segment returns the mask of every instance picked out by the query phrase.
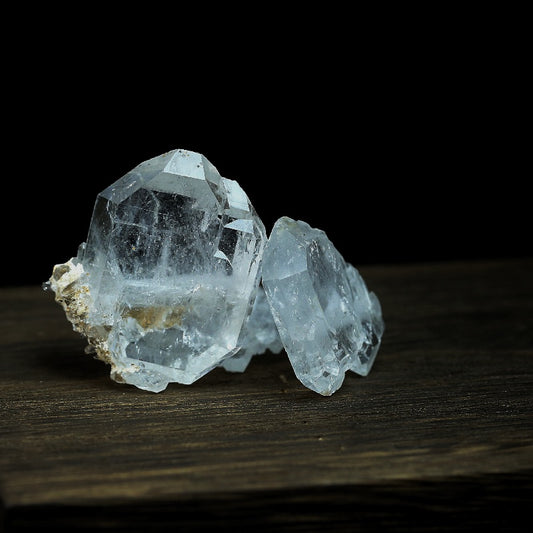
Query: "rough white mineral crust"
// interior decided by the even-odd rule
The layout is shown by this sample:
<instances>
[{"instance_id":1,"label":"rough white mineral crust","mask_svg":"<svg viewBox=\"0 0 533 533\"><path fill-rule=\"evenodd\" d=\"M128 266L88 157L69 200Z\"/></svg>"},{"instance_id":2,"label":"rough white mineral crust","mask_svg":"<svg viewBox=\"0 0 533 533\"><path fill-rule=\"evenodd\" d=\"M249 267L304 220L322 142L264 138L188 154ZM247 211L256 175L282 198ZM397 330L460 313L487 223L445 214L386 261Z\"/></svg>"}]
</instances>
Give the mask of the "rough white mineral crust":
<instances>
[{"instance_id":1,"label":"rough white mineral crust","mask_svg":"<svg viewBox=\"0 0 533 533\"><path fill-rule=\"evenodd\" d=\"M283 349L283 345L280 338L263 288L259 285L252 312L249 316L243 328L239 342L242 348L237 354L230 358L223 360L221 366L226 370L232 372L244 372L248 366L253 356L263 354L268 350L274 354L280 353Z\"/></svg>"},{"instance_id":2,"label":"rough white mineral crust","mask_svg":"<svg viewBox=\"0 0 533 533\"><path fill-rule=\"evenodd\" d=\"M325 396L333 394L343 383L345 372L351 370L361 375L367 375L371 368L379 347L384 328L379 301L373 293L369 293L363 280L356 269L351 265L347 264L323 231L312 228L304 222L282 217L275 224L265 250L262 266L262 282L282 341L296 375L305 386Z\"/></svg>"},{"instance_id":3,"label":"rough white mineral crust","mask_svg":"<svg viewBox=\"0 0 533 533\"><path fill-rule=\"evenodd\" d=\"M82 245L77 257L62 265L57 265L49 283L75 329L86 336L99 358L111 364L113 379L155 392L163 391L169 382L190 384L240 350L239 336L250 311L259 280L258 274L266 237L264 226L238 183L220 176L215 167L201 154L183 150L174 150L142 163L98 195L86 245Z\"/></svg>"}]
</instances>

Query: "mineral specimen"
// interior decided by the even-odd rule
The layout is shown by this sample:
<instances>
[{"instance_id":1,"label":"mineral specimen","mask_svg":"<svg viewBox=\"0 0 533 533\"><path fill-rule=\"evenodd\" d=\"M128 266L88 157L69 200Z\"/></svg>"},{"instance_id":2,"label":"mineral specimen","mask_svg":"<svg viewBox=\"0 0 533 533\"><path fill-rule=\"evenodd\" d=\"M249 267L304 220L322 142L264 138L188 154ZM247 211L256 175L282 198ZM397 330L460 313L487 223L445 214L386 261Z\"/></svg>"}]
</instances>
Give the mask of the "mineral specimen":
<instances>
[{"instance_id":1,"label":"mineral specimen","mask_svg":"<svg viewBox=\"0 0 533 533\"><path fill-rule=\"evenodd\" d=\"M371 368L379 348L384 328L379 301L373 293L369 293L363 280L353 265L347 264L323 231L311 228L307 223L282 217L275 224L265 250L262 266L262 281L272 313L282 341L296 375L305 386L325 396L331 395L342 385L346 371L350 370L361 375L367 375Z\"/></svg>"},{"instance_id":2,"label":"mineral specimen","mask_svg":"<svg viewBox=\"0 0 533 533\"><path fill-rule=\"evenodd\" d=\"M46 287L52 288L74 329L85 336L97 357L110 364L112 379L155 392L163 391L171 381L189 385L217 366L231 372L243 372L254 355L285 349L298 379L307 387L325 396L333 394L342 384L347 370L367 376L375 359L384 329L379 300L366 286L358 271L344 260L324 233L303 222L281 217L274 226L267 244L265 228L238 182L221 177L215 167L201 154L184 150L174 150L140 164L97 196L87 242L80 245L77 256L55 267Z\"/></svg>"},{"instance_id":3,"label":"mineral specimen","mask_svg":"<svg viewBox=\"0 0 533 533\"><path fill-rule=\"evenodd\" d=\"M55 268L49 284L76 330L85 335L99 358L111 364L112 379L155 392L165 389L169 382L190 384L241 350L239 340L243 326L249 316L259 281L259 269L266 238L264 226L238 183L220 176L215 167L201 154L184 150L174 150L142 163L99 194L97 198L86 244L81 246L77 257ZM265 339L265 346L273 341Z\"/></svg>"}]
</instances>

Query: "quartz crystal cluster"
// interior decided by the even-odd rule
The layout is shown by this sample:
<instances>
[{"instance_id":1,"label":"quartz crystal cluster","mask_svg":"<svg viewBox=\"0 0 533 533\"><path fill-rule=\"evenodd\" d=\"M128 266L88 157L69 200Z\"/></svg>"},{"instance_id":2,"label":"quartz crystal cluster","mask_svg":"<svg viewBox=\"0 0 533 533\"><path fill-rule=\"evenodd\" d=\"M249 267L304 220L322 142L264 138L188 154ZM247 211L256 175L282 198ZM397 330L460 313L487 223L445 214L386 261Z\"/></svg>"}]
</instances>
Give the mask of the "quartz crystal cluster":
<instances>
[{"instance_id":1,"label":"quartz crystal cluster","mask_svg":"<svg viewBox=\"0 0 533 533\"><path fill-rule=\"evenodd\" d=\"M111 378L154 392L163 391L171 381L190 385L218 365L232 372L243 372L254 355L285 350L299 380L307 387L323 395L331 395L341 386L347 369L362 375L368 374L378 351L384 328L378 297L368 291L357 270L345 261L323 232L286 217L277 221L267 242L265 228L238 182L224 178L203 155L185 150L174 150L142 163L98 195L86 242L80 246L77 257L55 267L46 287L53 290L75 330L84 335L98 358L111 365Z\"/></svg>"}]
</instances>

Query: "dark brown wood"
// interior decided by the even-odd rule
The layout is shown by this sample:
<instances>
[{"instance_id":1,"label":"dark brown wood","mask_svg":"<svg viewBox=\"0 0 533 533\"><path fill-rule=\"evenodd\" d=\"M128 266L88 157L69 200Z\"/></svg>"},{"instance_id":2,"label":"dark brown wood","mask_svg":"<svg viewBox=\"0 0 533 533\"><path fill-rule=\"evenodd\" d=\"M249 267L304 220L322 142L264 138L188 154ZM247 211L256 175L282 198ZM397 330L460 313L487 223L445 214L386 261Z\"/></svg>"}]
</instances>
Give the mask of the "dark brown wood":
<instances>
[{"instance_id":1,"label":"dark brown wood","mask_svg":"<svg viewBox=\"0 0 533 533\"><path fill-rule=\"evenodd\" d=\"M193 530L207 526L224 529L304 531L350 531L355 529L419 531L498 526L504 529L521 529L520 511L533 502L533 259L370 267L360 271L381 300L387 327L382 347L372 373L366 378L348 375L342 388L328 399L307 390L296 380L285 355L256 357L243 375L215 370L191 386L171 385L164 393L152 394L110 381L107 366L84 354L84 340L73 332L53 298L38 287L5 288L0 291L0 487L6 531L35 530L36 525L52 525L58 530L146 531Z\"/></svg>"}]
</instances>

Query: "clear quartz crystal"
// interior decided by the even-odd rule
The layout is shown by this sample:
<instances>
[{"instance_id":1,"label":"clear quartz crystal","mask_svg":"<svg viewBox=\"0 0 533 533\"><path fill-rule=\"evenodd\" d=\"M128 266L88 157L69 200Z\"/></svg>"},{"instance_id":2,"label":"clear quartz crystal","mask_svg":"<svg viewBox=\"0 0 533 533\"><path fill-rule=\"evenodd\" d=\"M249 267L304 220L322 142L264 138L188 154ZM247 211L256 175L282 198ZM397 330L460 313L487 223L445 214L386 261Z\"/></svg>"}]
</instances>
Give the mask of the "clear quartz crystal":
<instances>
[{"instance_id":1,"label":"clear quartz crystal","mask_svg":"<svg viewBox=\"0 0 533 533\"><path fill-rule=\"evenodd\" d=\"M352 265L347 264L323 231L312 228L304 222L282 217L275 224L265 250L262 267L262 281L270 307L282 341L296 375L305 386L323 395L331 395L342 386L346 370L351 370L361 375L367 375L375 359L384 329L379 301L373 293L369 293L361 276Z\"/></svg>"},{"instance_id":2,"label":"clear quartz crystal","mask_svg":"<svg viewBox=\"0 0 533 533\"><path fill-rule=\"evenodd\" d=\"M265 229L244 192L237 182L221 177L215 167L201 154L184 150L174 150L142 163L99 194L97 198L86 245L80 247L78 257L63 265L57 265L50 282L74 327L87 336L100 358L112 364L112 378L155 392L163 390L169 382L190 384L240 350L239 336L250 311L259 280L259 268L266 239Z\"/></svg>"}]
</instances>

